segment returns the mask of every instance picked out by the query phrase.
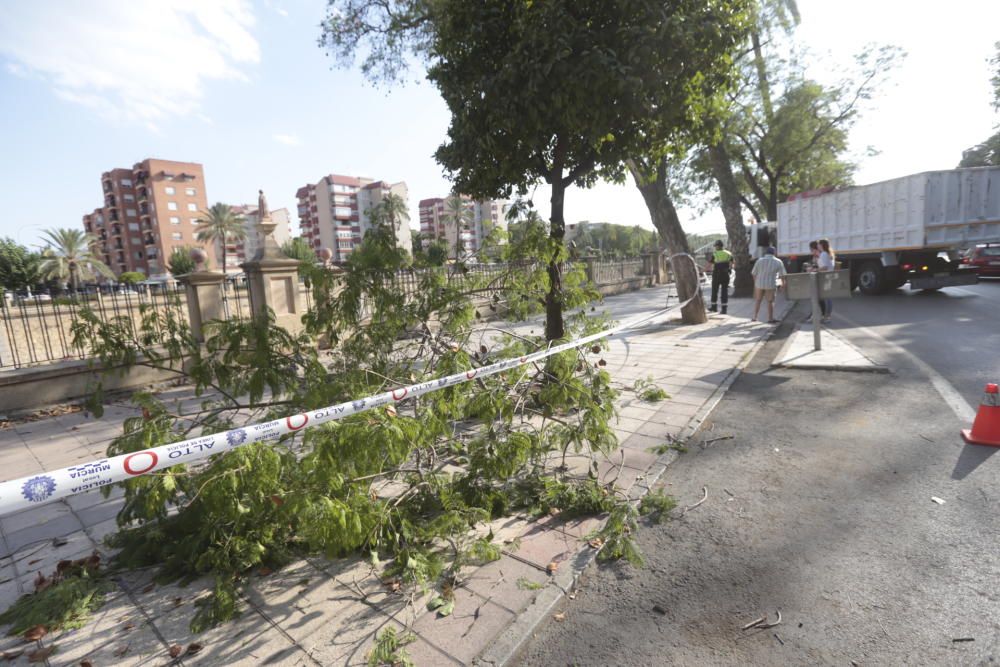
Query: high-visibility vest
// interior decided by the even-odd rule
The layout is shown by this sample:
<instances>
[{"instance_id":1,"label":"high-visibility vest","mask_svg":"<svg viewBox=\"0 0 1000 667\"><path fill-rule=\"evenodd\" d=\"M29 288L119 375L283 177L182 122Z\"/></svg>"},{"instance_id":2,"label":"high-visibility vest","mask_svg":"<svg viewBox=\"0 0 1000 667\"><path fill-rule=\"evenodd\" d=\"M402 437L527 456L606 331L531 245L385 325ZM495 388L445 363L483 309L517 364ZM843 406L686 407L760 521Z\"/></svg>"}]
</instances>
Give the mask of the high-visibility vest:
<instances>
[{"instance_id":1,"label":"high-visibility vest","mask_svg":"<svg viewBox=\"0 0 1000 667\"><path fill-rule=\"evenodd\" d=\"M719 264L728 263L732 261L732 255L729 251L724 249L715 250L713 254L713 263Z\"/></svg>"}]
</instances>

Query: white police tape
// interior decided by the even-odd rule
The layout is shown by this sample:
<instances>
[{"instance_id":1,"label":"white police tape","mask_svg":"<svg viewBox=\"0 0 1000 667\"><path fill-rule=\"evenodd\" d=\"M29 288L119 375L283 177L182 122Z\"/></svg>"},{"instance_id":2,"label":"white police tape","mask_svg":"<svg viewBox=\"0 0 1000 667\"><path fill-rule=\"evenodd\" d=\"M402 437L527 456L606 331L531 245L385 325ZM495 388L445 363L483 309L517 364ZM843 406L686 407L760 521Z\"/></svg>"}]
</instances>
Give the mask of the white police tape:
<instances>
[{"instance_id":1,"label":"white police tape","mask_svg":"<svg viewBox=\"0 0 1000 667\"><path fill-rule=\"evenodd\" d=\"M251 443L277 439L286 434L431 392L478 378L482 378L537 361L558 353L585 345L634 327L644 322L687 305L690 300L579 339L516 358L502 361L437 379L398 388L376 395L211 435L188 439L181 442L67 467L62 469L0 483L0 516L56 501L68 496L92 490L183 463L189 463Z\"/></svg>"}]
</instances>

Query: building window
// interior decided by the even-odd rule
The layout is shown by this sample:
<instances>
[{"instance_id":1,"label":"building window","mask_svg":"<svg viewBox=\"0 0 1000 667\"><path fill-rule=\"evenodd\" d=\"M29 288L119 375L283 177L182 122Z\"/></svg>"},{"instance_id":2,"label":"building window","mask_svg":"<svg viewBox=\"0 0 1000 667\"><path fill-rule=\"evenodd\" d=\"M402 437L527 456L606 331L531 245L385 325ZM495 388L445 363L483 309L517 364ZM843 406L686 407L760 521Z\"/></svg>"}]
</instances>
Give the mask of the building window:
<instances>
[{"instance_id":1,"label":"building window","mask_svg":"<svg viewBox=\"0 0 1000 667\"><path fill-rule=\"evenodd\" d=\"M196 189L194 188L185 188L185 194L188 196L195 196L196 194Z\"/></svg>"},{"instance_id":2,"label":"building window","mask_svg":"<svg viewBox=\"0 0 1000 667\"><path fill-rule=\"evenodd\" d=\"M133 202L136 200L135 199L134 195L128 194L124 194L123 197L124 201L129 202Z\"/></svg>"},{"instance_id":3,"label":"building window","mask_svg":"<svg viewBox=\"0 0 1000 667\"><path fill-rule=\"evenodd\" d=\"M171 216L169 219L170 224L175 225L179 225L180 223L180 218L176 216Z\"/></svg>"},{"instance_id":4,"label":"building window","mask_svg":"<svg viewBox=\"0 0 1000 667\"><path fill-rule=\"evenodd\" d=\"M352 186L337 184L333 184L333 192L346 193L352 193L356 191L356 188Z\"/></svg>"},{"instance_id":5,"label":"building window","mask_svg":"<svg viewBox=\"0 0 1000 667\"><path fill-rule=\"evenodd\" d=\"M338 206L334 208L334 216L339 217L350 217L352 214L352 209L349 207Z\"/></svg>"},{"instance_id":6,"label":"building window","mask_svg":"<svg viewBox=\"0 0 1000 667\"><path fill-rule=\"evenodd\" d=\"M131 179L123 178L120 182L120 186L124 188L131 188L133 184Z\"/></svg>"},{"instance_id":7,"label":"building window","mask_svg":"<svg viewBox=\"0 0 1000 667\"><path fill-rule=\"evenodd\" d=\"M142 240L136 237L132 237L129 242L133 245L142 245Z\"/></svg>"},{"instance_id":8,"label":"building window","mask_svg":"<svg viewBox=\"0 0 1000 667\"><path fill-rule=\"evenodd\" d=\"M130 223L132 222L128 223L128 229L132 231L139 231L139 224L137 223Z\"/></svg>"},{"instance_id":9,"label":"building window","mask_svg":"<svg viewBox=\"0 0 1000 667\"><path fill-rule=\"evenodd\" d=\"M171 201L167 203L167 206L168 210L174 211L178 210L178 206L176 202Z\"/></svg>"},{"instance_id":10,"label":"building window","mask_svg":"<svg viewBox=\"0 0 1000 667\"><path fill-rule=\"evenodd\" d=\"M165 189L165 193L168 195L174 195L175 193L175 188L172 186L167 186Z\"/></svg>"},{"instance_id":11,"label":"building window","mask_svg":"<svg viewBox=\"0 0 1000 667\"><path fill-rule=\"evenodd\" d=\"M349 195L338 194L333 197L335 204L350 204L352 199Z\"/></svg>"},{"instance_id":12,"label":"building window","mask_svg":"<svg viewBox=\"0 0 1000 667\"><path fill-rule=\"evenodd\" d=\"M187 204L187 210L191 212L197 212L197 204L192 202Z\"/></svg>"},{"instance_id":13,"label":"building window","mask_svg":"<svg viewBox=\"0 0 1000 667\"><path fill-rule=\"evenodd\" d=\"M192 225L196 225L199 224L199 219L197 218L190 218L190 222Z\"/></svg>"},{"instance_id":14,"label":"building window","mask_svg":"<svg viewBox=\"0 0 1000 667\"><path fill-rule=\"evenodd\" d=\"M178 241L183 239L183 234L180 232L172 232L171 237L174 240L178 240Z\"/></svg>"},{"instance_id":15,"label":"building window","mask_svg":"<svg viewBox=\"0 0 1000 667\"><path fill-rule=\"evenodd\" d=\"M126 215L129 217L136 217L137 213L137 210L133 208L129 208L131 209L126 209Z\"/></svg>"},{"instance_id":16,"label":"building window","mask_svg":"<svg viewBox=\"0 0 1000 667\"><path fill-rule=\"evenodd\" d=\"M143 255L142 251L137 251L135 254L135 258L136 260L140 260L143 259Z\"/></svg>"}]
</instances>

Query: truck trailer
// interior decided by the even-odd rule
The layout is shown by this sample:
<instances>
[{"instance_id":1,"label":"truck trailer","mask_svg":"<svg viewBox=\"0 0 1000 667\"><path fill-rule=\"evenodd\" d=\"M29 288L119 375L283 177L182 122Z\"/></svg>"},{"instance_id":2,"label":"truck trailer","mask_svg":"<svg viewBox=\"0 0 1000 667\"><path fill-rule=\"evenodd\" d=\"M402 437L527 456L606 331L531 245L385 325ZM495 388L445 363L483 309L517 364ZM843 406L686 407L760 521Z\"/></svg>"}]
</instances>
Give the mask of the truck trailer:
<instances>
[{"instance_id":1,"label":"truck trailer","mask_svg":"<svg viewBox=\"0 0 1000 667\"><path fill-rule=\"evenodd\" d=\"M961 252L981 243L1000 241L1000 167L979 167L920 173L868 185L790 197L787 202L778 205L778 221L749 226L750 246L755 256L761 254L763 246L774 245L791 272L801 271L804 263L812 261L808 242L828 238L842 268L850 269L851 285L866 294L877 294L909 284L912 290L933 290L951 286L974 284L978 278L971 272L961 270Z\"/></svg>"}]
</instances>

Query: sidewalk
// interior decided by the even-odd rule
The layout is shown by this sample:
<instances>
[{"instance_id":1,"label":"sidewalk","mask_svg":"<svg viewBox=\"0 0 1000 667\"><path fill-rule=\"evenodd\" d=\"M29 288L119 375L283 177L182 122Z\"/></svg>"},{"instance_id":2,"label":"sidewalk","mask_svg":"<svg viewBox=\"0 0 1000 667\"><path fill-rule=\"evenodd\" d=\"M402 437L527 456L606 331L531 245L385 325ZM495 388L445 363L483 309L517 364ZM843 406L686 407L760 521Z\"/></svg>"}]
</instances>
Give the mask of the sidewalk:
<instances>
[{"instance_id":1,"label":"sidewalk","mask_svg":"<svg viewBox=\"0 0 1000 667\"><path fill-rule=\"evenodd\" d=\"M359 559L307 559L268 576L254 577L240 618L195 637L187 628L197 599L210 594L212 581L201 580L187 587L152 585L153 571L131 572L85 628L46 636L39 644L58 646L47 664L71 665L86 659L94 665L168 664L170 645L202 644L201 652L174 660L178 664L363 665L376 633L389 626L413 632L417 638L405 648L416 665L468 665L484 653L502 662L547 612L551 602L595 554L580 538L601 524L596 518L564 523L553 517L531 523L517 516L492 525L497 541L506 544L501 560L470 571L465 585L456 590L455 614L443 619L426 610L426 595L388 591ZM731 300L728 316L712 315L706 325L688 327L654 321L611 341L606 366L619 388L630 388L636 380L650 378L672 398L658 403L644 403L630 391L622 391L617 432L621 447L600 465L599 474L625 491L640 492L671 458L650 453L649 448L694 431L775 325L749 322L752 300ZM32 590L36 572L50 573L59 560L77 558L103 548L102 539L115 530L114 518L122 503L119 493L106 500L98 492L91 492L0 519L0 606L5 610L19 595ZM136 413L129 405L109 405L103 420L87 419L80 411L0 428L0 468L8 479L102 457L108 441L120 432L122 419ZM663 287L606 298L605 309L621 321L662 309L668 292ZM36 646L6 636L0 643L0 652ZM180 401L192 400L191 391L182 388L165 392ZM8 664L28 664L24 654ZM785 313L788 305L779 301L776 312ZM546 571L552 562L558 565L555 576ZM568 465L588 465L582 457Z\"/></svg>"}]
</instances>

